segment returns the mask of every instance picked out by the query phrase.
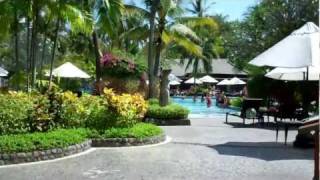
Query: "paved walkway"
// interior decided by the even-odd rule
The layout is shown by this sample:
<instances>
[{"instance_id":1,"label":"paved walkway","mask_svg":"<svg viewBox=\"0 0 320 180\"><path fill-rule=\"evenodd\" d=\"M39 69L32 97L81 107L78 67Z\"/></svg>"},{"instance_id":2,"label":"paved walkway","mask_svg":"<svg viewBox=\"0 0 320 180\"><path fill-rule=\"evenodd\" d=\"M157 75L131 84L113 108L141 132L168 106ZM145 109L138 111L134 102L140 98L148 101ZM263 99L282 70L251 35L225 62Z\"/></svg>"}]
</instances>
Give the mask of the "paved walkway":
<instances>
[{"instance_id":1,"label":"paved walkway","mask_svg":"<svg viewBox=\"0 0 320 180\"><path fill-rule=\"evenodd\" d=\"M252 128L251 126L241 127L241 119L233 118L229 121L236 122L231 125L227 125L223 123L223 117L205 120L197 119L192 119L192 126L186 127L163 127L167 134L172 137L172 141L167 144L152 147L134 148L98 149L80 156L56 161L25 165L5 167L0 168L0 180L46 180L57 179L62 180L66 179L71 180L93 179L106 180L120 179L139 180L177 180L181 179L208 180L281 180L311 180L313 171L312 150L305 150L293 148L291 143L286 147L281 143L275 143L275 131L269 128ZM296 134L296 131L290 131L288 139L292 142ZM283 142L283 130L279 134L280 142Z\"/></svg>"}]
</instances>

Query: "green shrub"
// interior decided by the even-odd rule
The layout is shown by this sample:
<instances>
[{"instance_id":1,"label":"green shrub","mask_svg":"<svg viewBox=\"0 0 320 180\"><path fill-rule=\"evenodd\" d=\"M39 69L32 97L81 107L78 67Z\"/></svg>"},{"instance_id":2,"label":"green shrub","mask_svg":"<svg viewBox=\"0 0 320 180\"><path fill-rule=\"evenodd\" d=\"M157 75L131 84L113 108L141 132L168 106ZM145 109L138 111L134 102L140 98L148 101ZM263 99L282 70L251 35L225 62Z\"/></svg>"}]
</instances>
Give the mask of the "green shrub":
<instances>
[{"instance_id":1,"label":"green shrub","mask_svg":"<svg viewBox=\"0 0 320 180\"><path fill-rule=\"evenodd\" d=\"M56 127L56 123L54 121L54 115L50 110L51 105L49 100L46 96L40 95L36 95L38 96L33 96L33 108L30 115L30 119L29 117L28 120L31 132L37 131L42 132L43 132L47 131Z\"/></svg>"},{"instance_id":2,"label":"green shrub","mask_svg":"<svg viewBox=\"0 0 320 180\"><path fill-rule=\"evenodd\" d=\"M15 93L13 94L1 94L0 97L0 133L1 135L5 134L9 134L24 133L29 131L30 129L28 124L28 120L29 114L31 111L33 107L33 103L32 102L31 97L21 93Z\"/></svg>"},{"instance_id":3,"label":"green shrub","mask_svg":"<svg viewBox=\"0 0 320 180\"><path fill-rule=\"evenodd\" d=\"M129 128L111 128L106 130L102 136L102 137L107 138L143 138L150 137L162 134L163 132L164 131L160 128L152 124L143 123L139 123Z\"/></svg>"},{"instance_id":4,"label":"green shrub","mask_svg":"<svg viewBox=\"0 0 320 180\"><path fill-rule=\"evenodd\" d=\"M58 130L46 132L47 133L39 132L28 134L10 135L6 135L0 136L0 153L27 152L38 150L43 150L55 148L61 148L80 143L86 140L89 132L85 129L58 129Z\"/></svg>"},{"instance_id":5,"label":"green shrub","mask_svg":"<svg viewBox=\"0 0 320 180\"><path fill-rule=\"evenodd\" d=\"M234 98L230 99L230 105L236 107L240 107L238 108L242 107L243 99L240 97L236 97L238 98Z\"/></svg>"},{"instance_id":6,"label":"green shrub","mask_svg":"<svg viewBox=\"0 0 320 180\"><path fill-rule=\"evenodd\" d=\"M146 117L152 118L165 119L184 119L188 117L189 111L188 109L183 107L183 106L176 104L170 104L164 107L162 107L157 104L152 104L154 105L149 105L149 107L146 114Z\"/></svg>"}]
</instances>

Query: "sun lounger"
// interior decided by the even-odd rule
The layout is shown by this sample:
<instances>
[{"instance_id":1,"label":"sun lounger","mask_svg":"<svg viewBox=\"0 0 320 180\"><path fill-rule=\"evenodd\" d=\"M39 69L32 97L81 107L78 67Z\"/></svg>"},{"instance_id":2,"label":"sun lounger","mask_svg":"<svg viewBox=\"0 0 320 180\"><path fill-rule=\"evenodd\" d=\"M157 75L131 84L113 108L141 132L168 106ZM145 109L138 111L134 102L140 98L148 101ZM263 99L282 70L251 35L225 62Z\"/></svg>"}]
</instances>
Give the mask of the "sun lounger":
<instances>
[{"instance_id":1,"label":"sun lounger","mask_svg":"<svg viewBox=\"0 0 320 180\"><path fill-rule=\"evenodd\" d=\"M255 119L260 120L263 118L259 113L259 108L261 105L263 100L259 98L244 98L242 106L240 112L230 112L226 113L226 123L228 123L228 117L229 115L239 117L243 119L243 124L245 124L245 120L248 119L252 119L254 124Z\"/></svg>"}]
</instances>

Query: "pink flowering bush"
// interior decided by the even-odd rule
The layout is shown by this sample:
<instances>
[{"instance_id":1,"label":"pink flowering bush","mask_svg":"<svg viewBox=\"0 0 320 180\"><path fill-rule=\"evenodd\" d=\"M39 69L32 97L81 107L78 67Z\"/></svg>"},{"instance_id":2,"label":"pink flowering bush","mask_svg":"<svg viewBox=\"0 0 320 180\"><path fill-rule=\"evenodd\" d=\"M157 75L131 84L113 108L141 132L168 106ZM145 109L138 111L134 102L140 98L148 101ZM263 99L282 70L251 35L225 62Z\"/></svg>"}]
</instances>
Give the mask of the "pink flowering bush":
<instances>
[{"instance_id":1,"label":"pink flowering bush","mask_svg":"<svg viewBox=\"0 0 320 180\"><path fill-rule=\"evenodd\" d=\"M129 76L134 76L139 77L145 69L145 67L137 65L133 60L126 57L121 57L113 55L115 54L110 53L106 53L102 56L101 61L102 71L104 75L108 75L120 77Z\"/></svg>"}]
</instances>

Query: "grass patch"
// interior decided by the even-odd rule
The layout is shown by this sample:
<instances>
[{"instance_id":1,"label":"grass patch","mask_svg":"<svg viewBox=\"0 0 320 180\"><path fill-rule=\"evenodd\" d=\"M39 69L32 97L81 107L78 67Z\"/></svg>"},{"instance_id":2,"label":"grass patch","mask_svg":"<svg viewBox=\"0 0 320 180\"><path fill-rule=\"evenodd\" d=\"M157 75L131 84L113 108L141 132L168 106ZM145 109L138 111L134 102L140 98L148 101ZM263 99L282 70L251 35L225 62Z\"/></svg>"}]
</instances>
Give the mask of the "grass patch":
<instances>
[{"instance_id":1,"label":"grass patch","mask_svg":"<svg viewBox=\"0 0 320 180\"><path fill-rule=\"evenodd\" d=\"M125 128L111 128L105 131L103 135L101 136L104 138L145 138L154 136L159 135L163 133L163 130L160 128L152 124L143 123L139 123L131 127Z\"/></svg>"},{"instance_id":2,"label":"grass patch","mask_svg":"<svg viewBox=\"0 0 320 180\"><path fill-rule=\"evenodd\" d=\"M44 150L56 148L61 148L70 146L76 144L80 143L86 140L89 132L85 129L59 129L57 130L44 133L37 132L39 133L26 134L10 135L6 135L0 136L0 152L3 153L25 152L29 152L37 150Z\"/></svg>"}]
</instances>

